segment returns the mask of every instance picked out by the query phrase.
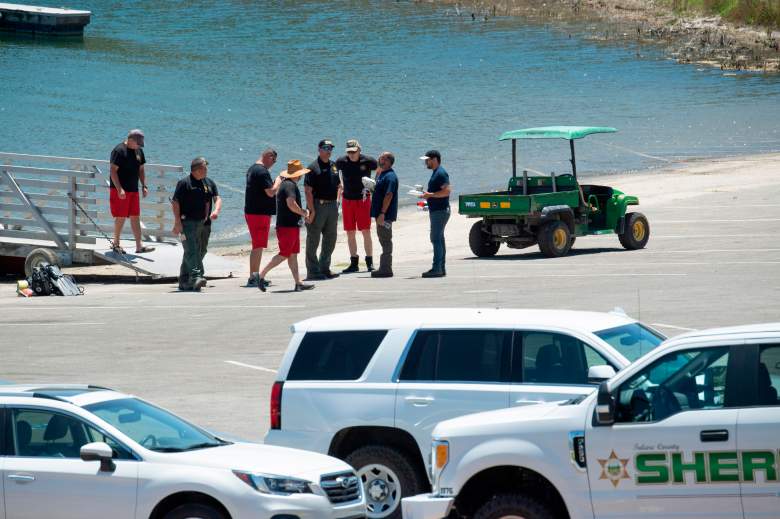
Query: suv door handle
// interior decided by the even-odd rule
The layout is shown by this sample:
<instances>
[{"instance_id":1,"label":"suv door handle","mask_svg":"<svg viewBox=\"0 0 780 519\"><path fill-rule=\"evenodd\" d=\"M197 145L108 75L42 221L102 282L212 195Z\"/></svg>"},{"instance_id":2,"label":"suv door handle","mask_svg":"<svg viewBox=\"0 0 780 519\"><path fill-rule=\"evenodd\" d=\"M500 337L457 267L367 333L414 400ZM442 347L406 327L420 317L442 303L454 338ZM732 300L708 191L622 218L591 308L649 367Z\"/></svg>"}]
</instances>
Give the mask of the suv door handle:
<instances>
[{"instance_id":1,"label":"suv door handle","mask_svg":"<svg viewBox=\"0 0 780 519\"><path fill-rule=\"evenodd\" d=\"M515 404L528 405L532 405L536 404L545 403L545 401L543 400L535 400L521 399L517 399L519 400L515 400Z\"/></svg>"},{"instance_id":2,"label":"suv door handle","mask_svg":"<svg viewBox=\"0 0 780 519\"><path fill-rule=\"evenodd\" d=\"M703 442L723 442L729 440L729 435L728 430L705 430L700 432L700 440Z\"/></svg>"},{"instance_id":3,"label":"suv door handle","mask_svg":"<svg viewBox=\"0 0 780 519\"><path fill-rule=\"evenodd\" d=\"M417 407L424 407L429 405L436 400L432 397L426 397L406 396L404 401L408 402Z\"/></svg>"},{"instance_id":4,"label":"suv door handle","mask_svg":"<svg viewBox=\"0 0 780 519\"><path fill-rule=\"evenodd\" d=\"M8 479L24 483L25 482L31 482L35 480L35 476L31 475L19 474L9 474Z\"/></svg>"}]
</instances>

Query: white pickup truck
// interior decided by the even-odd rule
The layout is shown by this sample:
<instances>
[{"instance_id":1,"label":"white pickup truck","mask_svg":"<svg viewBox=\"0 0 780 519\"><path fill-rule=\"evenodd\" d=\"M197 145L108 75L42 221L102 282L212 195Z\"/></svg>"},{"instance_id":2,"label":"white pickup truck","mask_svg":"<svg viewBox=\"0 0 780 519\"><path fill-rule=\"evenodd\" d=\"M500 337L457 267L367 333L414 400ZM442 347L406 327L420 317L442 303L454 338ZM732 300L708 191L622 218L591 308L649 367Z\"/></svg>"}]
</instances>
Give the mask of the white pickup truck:
<instances>
[{"instance_id":1,"label":"white pickup truck","mask_svg":"<svg viewBox=\"0 0 780 519\"><path fill-rule=\"evenodd\" d=\"M624 314L546 310L447 309L374 310L322 316L294 324L291 342L281 364L271 398L271 428L264 441L269 444L296 447L337 456L355 467L366 491L370 519L400 518L402 496L411 496L428 490L428 452L432 430L439 421L476 412L563 400L593 392L599 380L605 380L643 354L659 345L664 337Z\"/></svg>"},{"instance_id":2,"label":"white pickup truck","mask_svg":"<svg viewBox=\"0 0 780 519\"><path fill-rule=\"evenodd\" d=\"M563 404L545 404L519 409L479 413L442 422L434 429L432 448L433 493L403 499L404 519L432 519L470 517L477 519L522 518L526 519L643 518L780 518L780 323L690 333L668 341L600 386L598 392Z\"/></svg>"}]
</instances>

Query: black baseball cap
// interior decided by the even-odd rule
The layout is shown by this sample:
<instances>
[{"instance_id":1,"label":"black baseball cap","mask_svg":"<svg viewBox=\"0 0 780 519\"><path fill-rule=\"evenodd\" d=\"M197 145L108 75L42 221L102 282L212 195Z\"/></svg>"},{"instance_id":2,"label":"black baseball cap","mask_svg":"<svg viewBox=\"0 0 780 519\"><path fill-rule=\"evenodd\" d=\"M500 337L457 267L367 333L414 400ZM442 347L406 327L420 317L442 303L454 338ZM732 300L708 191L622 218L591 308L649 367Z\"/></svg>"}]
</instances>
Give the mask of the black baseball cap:
<instances>
[{"instance_id":1,"label":"black baseball cap","mask_svg":"<svg viewBox=\"0 0 780 519\"><path fill-rule=\"evenodd\" d=\"M436 159L440 162L441 162L441 155L439 151L435 150L430 150L424 154L422 157L420 157L421 160Z\"/></svg>"},{"instance_id":2,"label":"black baseball cap","mask_svg":"<svg viewBox=\"0 0 780 519\"><path fill-rule=\"evenodd\" d=\"M332 149L335 147L332 141L327 139L324 139L318 142L318 148L329 147Z\"/></svg>"}]
</instances>

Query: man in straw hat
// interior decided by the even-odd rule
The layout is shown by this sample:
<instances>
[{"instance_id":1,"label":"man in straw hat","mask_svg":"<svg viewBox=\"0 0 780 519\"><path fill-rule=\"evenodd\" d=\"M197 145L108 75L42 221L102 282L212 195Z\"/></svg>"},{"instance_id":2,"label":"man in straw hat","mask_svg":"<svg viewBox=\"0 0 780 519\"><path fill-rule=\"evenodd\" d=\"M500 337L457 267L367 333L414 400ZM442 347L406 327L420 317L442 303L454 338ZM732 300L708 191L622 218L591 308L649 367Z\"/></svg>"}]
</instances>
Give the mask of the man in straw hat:
<instances>
[{"instance_id":1,"label":"man in straw hat","mask_svg":"<svg viewBox=\"0 0 780 519\"><path fill-rule=\"evenodd\" d=\"M191 161L191 174L178 182L172 200L172 209L174 216L173 234L182 235L182 243L184 250L179 279L179 289L200 291L206 284L203 262L206 253L211 230L211 221L217 219L221 208L222 202L215 182L207 177L208 161L203 157L197 157Z\"/></svg>"},{"instance_id":2,"label":"man in straw hat","mask_svg":"<svg viewBox=\"0 0 780 519\"><path fill-rule=\"evenodd\" d=\"M283 178L276 195L277 210L276 221L276 231L279 247L279 253L273 257L259 275L258 286L261 291L265 292L267 288L265 277L269 271L286 260L293 276L295 284L294 291L298 292L315 288L313 284L305 284L300 280L298 264L298 255L300 251L300 229L302 217L307 223L311 222L310 212L301 208L301 195L297 184L301 178L311 170L302 167L300 160L290 160L287 165L287 169L279 174Z\"/></svg>"}]
</instances>

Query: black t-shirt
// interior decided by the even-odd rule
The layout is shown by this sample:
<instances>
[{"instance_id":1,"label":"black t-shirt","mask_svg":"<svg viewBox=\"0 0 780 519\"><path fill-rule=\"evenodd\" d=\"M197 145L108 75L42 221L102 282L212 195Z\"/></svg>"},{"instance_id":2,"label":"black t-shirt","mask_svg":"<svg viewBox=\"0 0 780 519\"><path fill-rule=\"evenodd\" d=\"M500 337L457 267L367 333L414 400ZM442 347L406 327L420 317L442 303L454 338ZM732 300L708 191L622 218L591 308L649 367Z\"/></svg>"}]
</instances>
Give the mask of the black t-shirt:
<instances>
[{"instance_id":1,"label":"black t-shirt","mask_svg":"<svg viewBox=\"0 0 780 519\"><path fill-rule=\"evenodd\" d=\"M261 164L253 164L248 170L246 174L245 206L244 210L245 214L262 215L272 215L276 214L276 202L274 197L266 194L265 190L273 187L273 183L270 173L266 167Z\"/></svg>"},{"instance_id":2,"label":"black t-shirt","mask_svg":"<svg viewBox=\"0 0 780 519\"><path fill-rule=\"evenodd\" d=\"M214 198L219 196L217 187L213 180L207 177L201 180L196 179L191 174L177 182L175 191L173 196L173 200L179 203L182 220L199 220L203 221L209 226L212 221L208 218L212 210Z\"/></svg>"},{"instance_id":3,"label":"black t-shirt","mask_svg":"<svg viewBox=\"0 0 780 519\"><path fill-rule=\"evenodd\" d=\"M362 183L362 177L371 177L371 171L377 169L378 165L376 160L372 157L360 154L358 161L354 162L350 160L347 156L340 157L336 162L336 167L342 173L343 181L343 198L351 200L359 200L363 198L363 193L364 187Z\"/></svg>"},{"instance_id":4,"label":"black t-shirt","mask_svg":"<svg viewBox=\"0 0 780 519\"><path fill-rule=\"evenodd\" d=\"M287 198L294 197L298 205L301 206L301 195L296 182L289 179L283 179L276 196L277 208L276 227L299 227L302 217L298 214L291 211L287 204Z\"/></svg>"},{"instance_id":5,"label":"black t-shirt","mask_svg":"<svg viewBox=\"0 0 780 519\"><path fill-rule=\"evenodd\" d=\"M138 192L139 174L140 166L146 163L145 157L142 149L130 150L124 142L118 145L111 151L110 162L118 167L118 176L121 187L127 192ZM110 184L112 188L116 188L111 179Z\"/></svg>"},{"instance_id":6,"label":"black t-shirt","mask_svg":"<svg viewBox=\"0 0 780 519\"><path fill-rule=\"evenodd\" d=\"M332 161L322 162L319 157L309 166L310 172L304 177L304 185L312 188L312 194L315 199L326 200L336 200L338 195L338 188L340 181L336 164Z\"/></svg>"}]
</instances>

